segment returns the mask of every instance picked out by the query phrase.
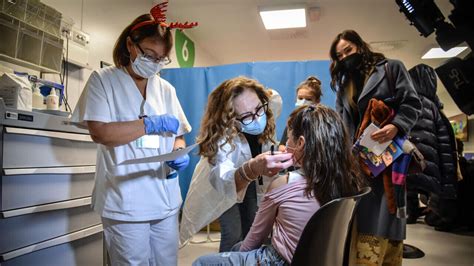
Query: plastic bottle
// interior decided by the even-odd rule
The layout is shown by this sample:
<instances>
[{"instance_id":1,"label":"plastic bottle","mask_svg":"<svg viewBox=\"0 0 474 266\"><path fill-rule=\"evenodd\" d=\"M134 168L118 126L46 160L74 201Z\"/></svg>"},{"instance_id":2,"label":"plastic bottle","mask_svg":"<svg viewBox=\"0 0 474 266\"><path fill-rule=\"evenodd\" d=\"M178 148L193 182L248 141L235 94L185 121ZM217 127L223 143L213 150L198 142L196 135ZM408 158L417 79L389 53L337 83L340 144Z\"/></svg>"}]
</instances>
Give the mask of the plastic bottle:
<instances>
[{"instance_id":1,"label":"plastic bottle","mask_svg":"<svg viewBox=\"0 0 474 266\"><path fill-rule=\"evenodd\" d=\"M38 87L34 87L33 91L33 108L38 109L45 109L44 98L44 97L41 93L39 88Z\"/></svg>"},{"instance_id":2,"label":"plastic bottle","mask_svg":"<svg viewBox=\"0 0 474 266\"><path fill-rule=\"evenodd\" d=\"M56 94L56 90L53 88L52 87L50 93L46 98L46 105L48 110L58 110L59 108L59 98Z\"/></svg>"}]
</instances>

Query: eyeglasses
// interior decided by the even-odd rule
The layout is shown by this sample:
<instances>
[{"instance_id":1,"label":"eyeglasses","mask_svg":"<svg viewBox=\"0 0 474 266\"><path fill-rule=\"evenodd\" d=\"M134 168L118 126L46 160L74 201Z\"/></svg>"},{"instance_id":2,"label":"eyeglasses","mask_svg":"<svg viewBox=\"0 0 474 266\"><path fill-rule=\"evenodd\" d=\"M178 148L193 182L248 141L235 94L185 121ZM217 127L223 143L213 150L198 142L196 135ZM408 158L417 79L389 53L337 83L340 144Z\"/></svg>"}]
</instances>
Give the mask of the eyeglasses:
<instances>
[{"instance_id":1,"label":"eyeglasses","mask_svg":"<svg viewBox=\"0 0 474 266\"><path fill-rule=\"evenodd\" d=\"M263 103L262 105L258 107L255 113L250 112L246 112L246 113L240 115L241 117L242 118L237 118L235 119L239 121L244 125L248 125L252 123L258 115L258 117L260 117L264 115L267 112L268 108L268 103Z\"/></svg>"},{"instance_id":2,"label":"eyeglasses","mask_svg":"<svg viewBox=\"0 0 474 266\"><path fill-rule=\"evenodd\" d=\"M160 63L164 65L167 65L171 63L171 59L167 56L162 56L157 58L148 54L145 53L138 43L135 43L135 44L146 59L156 63Z\"/></svg>"}]
</instances>

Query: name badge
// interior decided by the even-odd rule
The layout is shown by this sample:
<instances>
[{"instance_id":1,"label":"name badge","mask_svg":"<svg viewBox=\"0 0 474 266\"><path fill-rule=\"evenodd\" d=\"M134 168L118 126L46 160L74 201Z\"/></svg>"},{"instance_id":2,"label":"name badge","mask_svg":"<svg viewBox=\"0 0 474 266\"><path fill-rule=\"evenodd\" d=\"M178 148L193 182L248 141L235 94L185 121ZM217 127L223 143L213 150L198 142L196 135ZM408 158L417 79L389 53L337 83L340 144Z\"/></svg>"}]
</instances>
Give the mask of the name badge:
<instances>
[{"instance_id":1,"label":"name badge","mask_svg":"<svg viewBox=\"0 0 474 266\"><path fill-rule=\"evenodd\" d=\"M160 145L159 140L160 142L160 137L156 135L145 135L135 140L136 147L139 148L155 149L159 148Z\"/></svg>"}]
</instances>

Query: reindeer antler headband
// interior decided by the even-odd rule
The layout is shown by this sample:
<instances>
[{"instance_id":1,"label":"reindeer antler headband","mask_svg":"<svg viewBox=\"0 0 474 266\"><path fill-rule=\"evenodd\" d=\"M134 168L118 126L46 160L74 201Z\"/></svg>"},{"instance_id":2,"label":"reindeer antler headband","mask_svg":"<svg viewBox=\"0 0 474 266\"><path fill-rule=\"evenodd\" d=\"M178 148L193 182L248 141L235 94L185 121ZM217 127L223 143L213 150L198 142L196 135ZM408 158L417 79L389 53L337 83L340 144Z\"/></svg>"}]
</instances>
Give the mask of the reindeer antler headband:
<instances>
[{"instance_id":1,"label":"reindeer antler headband","mask_svg":"<svg viewBox=\"0 0 474 266\"><path fill-rule=\"evenodd\" d=\"M190 22L192 23L185 22L184 24L179 22L173 22L168 25L166 22L166 9L168 5L168 1L165 1L153 7L150 11L151 17L152 15L152 20L144 21L137 24L133 27L132 27L131 31L133 31L137 29L146 25L159 25L170 28L171 29L175 28L180 29L187 29L192 28L198 25L198 23L196 22Z\"/></svg>"}]
</instances>

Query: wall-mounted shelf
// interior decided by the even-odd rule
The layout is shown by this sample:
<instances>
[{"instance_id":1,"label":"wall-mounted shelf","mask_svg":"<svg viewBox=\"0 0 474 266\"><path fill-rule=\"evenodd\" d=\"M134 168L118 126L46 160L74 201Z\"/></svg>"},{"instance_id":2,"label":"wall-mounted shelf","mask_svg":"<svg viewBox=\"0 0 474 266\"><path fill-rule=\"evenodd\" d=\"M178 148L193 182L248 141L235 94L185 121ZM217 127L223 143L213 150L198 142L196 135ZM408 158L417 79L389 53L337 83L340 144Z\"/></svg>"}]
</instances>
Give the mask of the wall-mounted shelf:
<instances>
[{"instance_id":1,"label":"wall-mounted shelf","mask_svg":"<svg viewBox=\"0 0 474 266\"><path fill-rule=\"evenodd\" d=\"M38 25L32 24L34 22L27 19L19 19L19 18L0 10L0 34L2 37L2 42L0 42L0 59L12 63L43 72L59 73L61 70L63 51L63 40L61 37L51 33Z\"/></svg>"},{"instance_id":2,"label":"wall-mounted shelf","mask_svg":"<svg viewBox=\"0 0 474 266\"><path fill-rule=\"evenodd\" d=\"M55 70L45 67L28 62L17 58L13 58L9 56L2 54L0 54L0 61L5 61L14 64L22 66L28 68L45 73L50 73L57 74L61 73L59 71Z\"/></svg>"}]
</instances>

